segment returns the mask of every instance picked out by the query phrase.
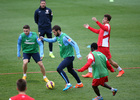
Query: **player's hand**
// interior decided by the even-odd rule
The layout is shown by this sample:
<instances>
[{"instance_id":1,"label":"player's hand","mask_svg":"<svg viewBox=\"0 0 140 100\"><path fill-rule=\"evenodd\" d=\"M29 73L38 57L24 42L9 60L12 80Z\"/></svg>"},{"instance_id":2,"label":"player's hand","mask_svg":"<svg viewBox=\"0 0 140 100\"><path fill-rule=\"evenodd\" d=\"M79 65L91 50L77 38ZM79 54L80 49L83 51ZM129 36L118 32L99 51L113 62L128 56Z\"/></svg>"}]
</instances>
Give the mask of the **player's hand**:
<instances>
[{"instance_id":1,"label":"player's hand","mask_svg":"<svg viewBox=\"0 0 140 100\"><path fill-rule=\"evenodd\" d=\"M81 57L77 58L80 60L83 58Z\"/></svg>"},{"instance_id":2,"label":"player's hand","mask_svg":"<svg viewBox=\"0 0 140 100\"><path fill-rule=\"evenodd\" d=\"M88 24L84 24L84 27L87 28L90 26Z\"/></svg>"},{"instance_id":3,"label":"player's hand","mask_svg":"<svg viewBox=\"0 0 140 100\"><path fill-rule=\"evenodd\" d=\"M18 57L19 60L21 57Z\"/></svg>"},{"instance_id":4,"label":"player's hand","mask_svg":"<svg viewBox=\"0 0 140 100\"><path fill-rule=\"evenodd\" d=\"M40 39L43 40L45 38L42 36L40 36Z\"/></svg>"},{"instance_id":5,"label":"player's hand","mask_svg":"<svg viewBox=\"0 0 140 100\"><path fill-rule=\"evenodd\" d=\"M41 61L43 58L44 57L40 57Z\"/></svg>"},{"instance_id":6,"label":"player's hand","mask_svg":"<svg viewBox=\"0 0 140 100\"><path fill-rule=\"evenodd\" d=\"M73 68L73 70L78 71L78 69Z\"/></svg>"},{"instance_id":7,"label":"player's hand","mask_svg":"<svg viewBox=\"0 0 140 100\"><path fill-rule=\"evenodd\" d=\"M97 21L96 17L92 17L92 20L96 22L97 22Z\"/></svg>"}]
</instances>

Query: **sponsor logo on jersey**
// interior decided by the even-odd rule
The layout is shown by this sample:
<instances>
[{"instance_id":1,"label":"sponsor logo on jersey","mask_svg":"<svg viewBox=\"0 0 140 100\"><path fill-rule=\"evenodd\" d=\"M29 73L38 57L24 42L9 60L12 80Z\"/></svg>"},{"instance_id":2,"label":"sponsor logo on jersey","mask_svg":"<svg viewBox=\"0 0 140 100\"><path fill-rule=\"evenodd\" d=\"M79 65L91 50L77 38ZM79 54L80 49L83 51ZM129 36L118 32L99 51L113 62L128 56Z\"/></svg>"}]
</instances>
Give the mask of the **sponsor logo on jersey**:
<instances>
[{"instance_id":1,"label":"sponsor logo on jersey","mask_svg":"<svg viewBox=\"0 0 140 100\"><path fill-rule=\"evenodd\" d=\"M28 44L35 44L35 42L30 42L32 39L28 40L27 40L23 43Z\"/></svg>"},{"instance_id":2,"label":"sponsor logo on jersey","mask_svg":"<svg viewBox=\"0 0 140 100\"><path fill-rule=\"evenodd\" d=\"M61 41L58 41L58 45L61 46L63 45L59 43Z\"/></svg>"}]
</instances>

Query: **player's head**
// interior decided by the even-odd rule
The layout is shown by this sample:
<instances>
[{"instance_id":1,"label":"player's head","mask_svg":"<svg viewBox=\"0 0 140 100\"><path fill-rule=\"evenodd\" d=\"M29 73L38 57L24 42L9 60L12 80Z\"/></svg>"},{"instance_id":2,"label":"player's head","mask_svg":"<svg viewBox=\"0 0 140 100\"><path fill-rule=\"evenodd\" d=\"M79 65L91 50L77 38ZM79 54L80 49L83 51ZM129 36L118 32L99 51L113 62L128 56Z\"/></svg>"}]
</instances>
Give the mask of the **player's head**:
<instances>
[{"instance_id":1,"label":"player's head","mask_svg":"<svg viewBox=\"0 0 140 100\"><path fill-rule=\"evenodd\" d=\"M23 28L23 32L27 35L29 35L30 31L30 26L28 25L24 25Z\"/></svg>"},{"instance_id":2,"label":"player's head","mask_svg":"<svg viewBox=\"0 0 140 100\"><path fill-rule=\"evenodd\" d=\"M44 0L40 0L40 6L41 8L45 8L46 6L46 1Z\"/></svg>"},{"instance_id":3,"label":"player's head","mask_svg":"<svg viewBox=\"0 0 140 100\"><path fill-rule=\"evenodd\" d=\"M109 23L112 17L110 16L112 15L106 14L105 14L103 19L102 22L104 24Z\"/></svg>"},{"instance_id":4,"label":"player's head","mask_svg":"<svg viewBox=\"0 0 140 100\"><path fill-rule=\"evenodd\" d=\"M24 79L21 79L17 80L17 90L21 92L24 92L26 89L26 81Z\"/></svg>"},{"instance_id":5,"label":"player's head","mask_svg":"<svg viewBox=\"0 0 140 100\"><path fill-rule=\"evenodd\" d=\"M52 32L53 32L55 36L60 36L61 32L61 27L57 25L56 25L52 28Z\"/></svg>"},{"instance_id":6,"label":"player's head","mask_svg":"<svg viewBox=\"0 0 140 100\"><path fill-rule=\"evenodd\" d=\"M91 51L97 50L98 48L98 47L97 43L92 43L91 46Z\"/></svg>"}]
</instances>

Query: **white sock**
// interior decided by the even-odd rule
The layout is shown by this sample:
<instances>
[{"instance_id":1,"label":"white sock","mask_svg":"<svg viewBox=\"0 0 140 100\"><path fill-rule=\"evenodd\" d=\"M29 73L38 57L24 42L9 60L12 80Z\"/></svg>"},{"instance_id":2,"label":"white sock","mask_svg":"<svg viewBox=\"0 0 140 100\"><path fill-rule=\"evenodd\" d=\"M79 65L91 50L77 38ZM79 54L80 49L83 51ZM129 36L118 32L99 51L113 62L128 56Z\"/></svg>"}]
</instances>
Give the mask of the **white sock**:
<instances>
[{"instance_id":1,"label":"white sock","mask_svg":"<svg viewBox=\"0 0 140 100\"><path fill-rule=\"evenodd\" d=\"M114 91L114 88L111 88L111 91Z\"/></svg>"},{"instance_id":2,"label":"white sock","mask_svg":"<svg viewBox=\"0 0 140 100\"><path fill-rule=\"evenodd\" d=\"M47 76L43 76L43 79L47 78L45 77Z\"/></svg>"},{"instance_id":3,"label":"white sock","mask_svg":"<svg viewBox=\"0 0 140 100\"><path fill-rule=\"evenodd\" d=\"M28 76L25 74L23 74L23 76Z\"/></svg>"},{"instance_id":4,"label":"white sock","mask_svg":"<svg viewBox=\"0 0 140 100\"><path fill-rule=\"evenodd\" d=\"M123 69L119 66L117 69L120 71Z\"/></svg>"},{"instance_id":5,"label":"white sock","mask_svg":"<svg viewBox=\"0 0 140 100\"><path fill-rule=\"evenodd\" d=\"M81 83L76 83L79 85L83 82L79 82Z\"/></svg>"},{"instance_id":6,"label":"white sock","mask_svg":"<svg viewBox=\"0 0 140 100\"><path fill-rule=\"evenodd\" d=\"M49 52L52 53L52 51Z\"/></svg>"},{"instance_id":7,"label":"white sock","mask_svg":"<svg viewBox=\"0 0 140 100\"><path fill-rule=\"evenodd\" d=\"M89 67L88 70L88 72L92 73L92 67Z\"/></svg>"},{"instance_id":8,"label":"white sock","mask_svg":"<svg viewBox=\"0 0 140 100\"><path fill-rule=\"evenodd\" d=\"M70 83L67 83L67 85L70 85Z\"/></svg>"}]
</instances>

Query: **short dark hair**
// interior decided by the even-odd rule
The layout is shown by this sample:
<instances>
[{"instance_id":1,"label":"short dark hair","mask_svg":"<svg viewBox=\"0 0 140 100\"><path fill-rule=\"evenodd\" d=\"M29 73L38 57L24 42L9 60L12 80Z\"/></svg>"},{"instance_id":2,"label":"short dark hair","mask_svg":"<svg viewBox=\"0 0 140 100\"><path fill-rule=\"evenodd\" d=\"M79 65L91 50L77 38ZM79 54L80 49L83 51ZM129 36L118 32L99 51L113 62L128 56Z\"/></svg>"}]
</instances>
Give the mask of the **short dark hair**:
<instances>
[{"instance_id":1,"label":"short dark hair","mask_svg":"<svg viewBox=\"0 0 140 100\"><path fill-rule=\"evenodd\" d=\"M30 29L30 26L29 25L25 25L24 24L23 29Z\"/></svg>"},{"instance_id":2,"label":"short dark hair","mask_svg":"<svg viewBox=\"0 0 140 100\"><path fill-rule=\"evenodd\" d=\"M97 43L92 43L91 46L92 49L93 47L95 51L96 49L97 51L98 47Z\"/></svg>"},{"instance_id":3,"label":"short dark hair","mask_svg":"<svg viewBox=\"0 0 140 100\"><path fill-rule=\"evenodd\" d=\"M26 89L26 81L24 79L21 79L17 80L17 87L19 91L25 91Z\"/></svg>"},{"instance_id":4,"label":"short dark hair","mask_svg":"<svg viewBox=\"0 0 140 100\"><path fill-rule=\"evenodd\" d=\"M61 27L57 25L53 26L52 30L58 31L59 29L61 32Z\"/></svg>"},{"instance_id":5,"label":"short dark hair","mask_svg":"<svg viewBox=\"0 0 140 100\"><path fill-rule=\"evenodd\" d=\"M106 14L105 13L104 17L107 17L108 21L110 21L112 17L110 16L112 15Z\"/></svg>"},{"instance_id":6,"label":"short dark hair","mask_svg":"<svg viewBox=\"0 0 140 100\"><path fill-rule=\"evenodd\" d=\"M46 2L46 0L40 0L40 4L42 1Z\"/></svg>"}]
</instances>

